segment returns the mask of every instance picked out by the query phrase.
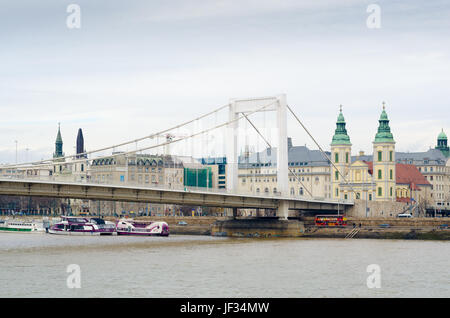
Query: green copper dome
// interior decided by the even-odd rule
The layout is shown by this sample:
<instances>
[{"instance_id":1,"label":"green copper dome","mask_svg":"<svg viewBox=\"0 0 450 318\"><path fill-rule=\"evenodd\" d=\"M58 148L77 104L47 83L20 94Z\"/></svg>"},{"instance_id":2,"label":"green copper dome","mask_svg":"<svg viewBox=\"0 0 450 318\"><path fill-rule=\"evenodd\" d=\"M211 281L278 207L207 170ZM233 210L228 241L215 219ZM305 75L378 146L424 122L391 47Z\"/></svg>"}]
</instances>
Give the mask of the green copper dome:
<instances>
[{"instance_id":1,"label":"green copper dome","mask_svg":"<svg viewBox=\"0 0 450 318\"><path fill-rule=\"evenodd\" d=\"M376 143L393 142L394 142L393 136L390 130L389 121L385 108L384 103L383 104L383 110L380 117L379 121L379 125L377 134L376 134L374 142Z\"/></svg>"},{"instance_id":2,"label":"green copper dome","mask_svg":"<svg viewBox=\"0 0 450 318\"><path fill-rule=\"evenodd\" d=\"M434 148L440 150L444 155L446 158L450 157L450 148L447 143L447 137L443 130L443 128L441 132L438 136L437 142L437 146Z\"/></svg>"},{"instance_id":3,"label":"green copper dome","mask_svg":"<svg viewBox=\"0 0 450 318\"><path fill-rule=\"evenodd\" d=\"M380 116L380 120L387 120L388 122L388 117L386 112L384 108Z\"/></svg>"},{"instance_id":4,"label":"green copper dome","mask_svg":"<svg viewBox=\"0 0 450 318\"><path fill-rule=\"evenodd\" d=\"M344 117L342 113L342 106L337 120L335 133L332 139L332 141L331 145L351 145L350 139L347 133L346 126L345 128L346 124Z\"/></svg>"}]
</instances>

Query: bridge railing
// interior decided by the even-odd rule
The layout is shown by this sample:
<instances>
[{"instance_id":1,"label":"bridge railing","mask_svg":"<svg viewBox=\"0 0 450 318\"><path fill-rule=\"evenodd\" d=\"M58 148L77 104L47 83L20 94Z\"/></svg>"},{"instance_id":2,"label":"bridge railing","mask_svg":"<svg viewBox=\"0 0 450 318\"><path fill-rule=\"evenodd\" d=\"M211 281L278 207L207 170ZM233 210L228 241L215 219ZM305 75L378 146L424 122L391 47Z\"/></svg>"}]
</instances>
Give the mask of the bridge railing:
<instances>
[{"instance_id":1,"label":"bridge railing","mask_svg":"<svg viewBox=\"0 0 450 318\"><path fill-rule=\"evenodd\" d=\"M354 203L350 200L338 200L328 199L321 197L311 197L308 195L301 195L290 193L282 196L280 192L255 192L242 189L236 190L232 190L224 188L215 188L188 186L180 184L143 183L135 181L125 181L103 180L81 178L80 176L74 175L43 176L35 175L30 175L26 176L22 175L12 176L11 175L5 176L0 175L0 179L27 181L37 181L61 183L91 185L103 185L118 186L142 188L153 190L159 190L191 192L202 193L219 194L242 195L273 199L288 198L309 200L320 201L324 201L337 204Z\"/></svg>"}]
</instances>

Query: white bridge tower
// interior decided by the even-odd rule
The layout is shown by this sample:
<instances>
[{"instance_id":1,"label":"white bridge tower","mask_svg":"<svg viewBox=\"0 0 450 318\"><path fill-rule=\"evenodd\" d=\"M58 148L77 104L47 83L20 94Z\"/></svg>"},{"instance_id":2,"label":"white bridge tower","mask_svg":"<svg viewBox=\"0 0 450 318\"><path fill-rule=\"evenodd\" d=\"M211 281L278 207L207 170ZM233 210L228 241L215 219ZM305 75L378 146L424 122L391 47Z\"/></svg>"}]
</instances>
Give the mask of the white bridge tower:
<instances>
[{"instance_id":1,"label":"white bridge tower","mask_svg":"<svg viewBox=\"0 0 450 318\"><path fill-rule=\"evenodd\" d=\"M233 122L229 123L227 141L227 190L238 190L238 151L237 147L238 141L238 122L237 118L242 114L258 111L261 112L276 111L276 127L278 143L277 148L277 191L281 193L281 197L288 197L288 155L287 132L287 103L285 94L269 97L241 99L231 99L229 106L229 120ZM280 205L276 215L282 219L287 219L288 215L288 205L286 200L280 200Z\"/></svg>"}]
</instances>

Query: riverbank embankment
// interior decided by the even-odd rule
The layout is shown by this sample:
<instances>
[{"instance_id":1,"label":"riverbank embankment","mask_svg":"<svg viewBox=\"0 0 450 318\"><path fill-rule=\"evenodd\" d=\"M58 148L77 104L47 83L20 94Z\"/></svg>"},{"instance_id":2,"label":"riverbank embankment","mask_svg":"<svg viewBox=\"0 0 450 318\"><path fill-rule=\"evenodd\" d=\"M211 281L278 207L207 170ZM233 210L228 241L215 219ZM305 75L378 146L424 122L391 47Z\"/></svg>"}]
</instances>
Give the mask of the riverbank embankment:
<instances>
[{"instance_id":1,"label":"riverbank embankment","mask_svg":"<svg viewBox=\"0 0 450 318\"><path fill-rule=\"evenodd\" d=\"M347 226L336 228L320 228L314 225L314 217L306 217L296 220L283 221L276 218L238 218L234 219L226 217L204 216L146 216L134 218L138 220L151 221L163 221L168 223L171 234L188 235L205 235L239 237L294 237L317 238L352 238L399 239L446 240L450 240L450 218L392 218L388 217L368 218L362 218L348 217ZM20 217L20 219L36 220L42 218L38 216ZM116 221L115 217L105 217L105 220Z\"/></svg>"}]
</instances>

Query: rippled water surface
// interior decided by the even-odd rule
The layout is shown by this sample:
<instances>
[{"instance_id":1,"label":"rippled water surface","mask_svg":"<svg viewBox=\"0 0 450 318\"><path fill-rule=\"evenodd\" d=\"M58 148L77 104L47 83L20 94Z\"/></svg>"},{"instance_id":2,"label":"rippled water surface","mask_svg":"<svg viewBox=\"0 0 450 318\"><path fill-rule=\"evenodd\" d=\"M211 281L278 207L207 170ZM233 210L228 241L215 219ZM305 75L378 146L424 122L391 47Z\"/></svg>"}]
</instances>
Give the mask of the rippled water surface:
<instances>
[{"instance_id":1,"label":"rippled water surface","mask_svg":"<svg viewBox=\"0 0 450 318\"><path fill-rule=\"evenodd\" d=\"M241 239L175 235L168 237L83 237L42 234L0 233L0 297L450 297L450 243L445 241L367 240L363 239ZM81 288L67 288L67 279L71 274L66 271L69 264L80 265ZM373 274L366 271L369 264L379 264L381 288L367 288L367 278Z\"/></svg>"}]
</instances>

